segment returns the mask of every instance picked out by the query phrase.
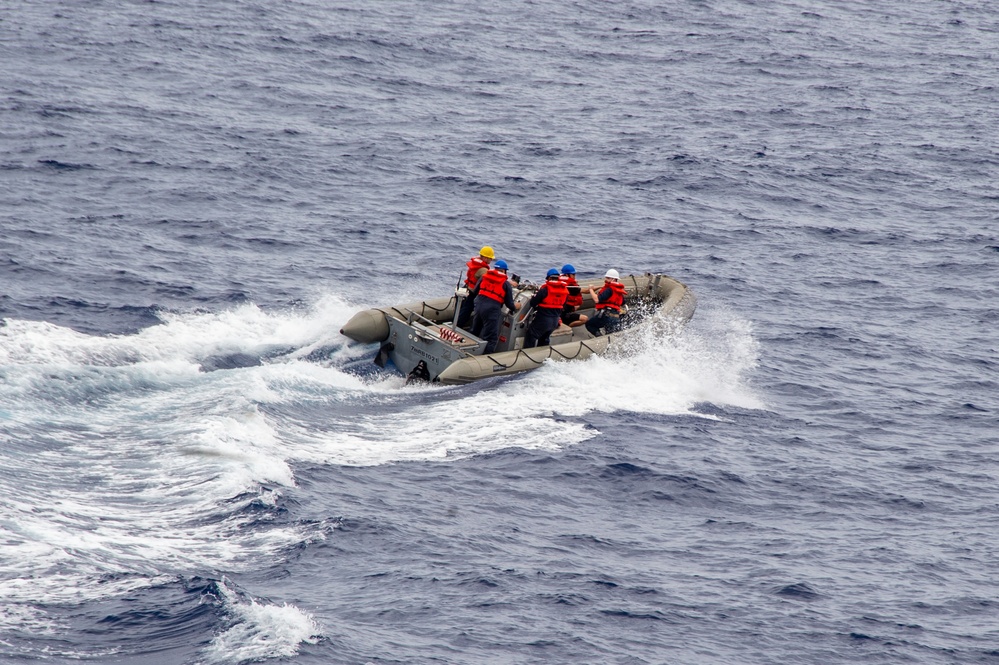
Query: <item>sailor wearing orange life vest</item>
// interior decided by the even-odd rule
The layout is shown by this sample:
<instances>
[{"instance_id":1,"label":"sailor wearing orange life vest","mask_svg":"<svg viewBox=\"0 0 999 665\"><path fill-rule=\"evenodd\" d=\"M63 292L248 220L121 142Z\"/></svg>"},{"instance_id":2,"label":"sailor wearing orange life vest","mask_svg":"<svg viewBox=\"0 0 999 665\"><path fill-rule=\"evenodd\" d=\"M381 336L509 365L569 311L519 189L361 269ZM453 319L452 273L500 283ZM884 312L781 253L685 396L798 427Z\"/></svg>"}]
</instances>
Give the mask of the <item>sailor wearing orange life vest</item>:
<instances>
[{"instance_id":1,"label":"sailor wearing orange life vest","mask_svg":"<svg viewBox=\"0 0 999 665\"><path fill-rule=\"evenodd\" d=\"M474 313L471 333L487 342L484 353L488 354L494 351L498 343L500 328L503 319L502 306L505 305L511 312L520 308L520 304L513 301L513 289L507 277L507 262L498 259L492 269L486 272L481 278L476 288L476 295L474 299Z\"/></svg>"},{"instance_id":2,"label":"sailor wearing orange life vest","mask_svg":"<svg viewBox=\"0 0 999 665\"><path fill-rule=\"evenodd\" d=\"M471 257L466 264L466 275L462 286L470 293L463 300L459 311L459 315L456 323L458 327L467 329L472 322L472 318L474 306L474 298L472 293L482 276L489 270L491 261L495 260L495 252L491 246L482 246L478 257Z\"/></svg>"},{"instance_id":3,"label":"sailor wearing orange life vest","mask_svg":"<svg viewBox=\"0 0 999 665\"><path fill-rule=\"evenodd\" d=\"M546 281L529 301L530 306L536 308L534 318L527 331L523 348L532 348L536 346L545 346L549 344L551 333L559 326L561 313L569 295L566 283L561 280L558 269L553 268L547 271Z\"/></svg>"},{"instance_id":4,"label":"sailor wearing orange life vest","mask_svg":"<svg viewBox=\"0 0 999 665\"><path fill-rule=\"evenodd\" d=\"M561 269L561 275L560 280L564 282L569 289L569 294L561 316L561 322L571 327L577 327L583 325L588 319L587 315L581 314L577 311L582 305L583 300L578 283L575 277L576 271L573 265L569 264L564 264ZM573 289L577 291L575 295L572 294Z\"/></svg>"},{"instance_id":5,"label":"sailor wearing orange life vest","mask_svg":"<svg viewBox=\"0 0 999 665\"><path fill-rule=\"evenodd\" d=\"M588 290L595 303L596 315L585 324L587 331L594 335L601 334L601 330L611 334L619 329L620 323L619 319L627 289L619 280L619 272L613 268L606 271L604 285L598 295L592 287Z\"/></svg>"}]
</instances>

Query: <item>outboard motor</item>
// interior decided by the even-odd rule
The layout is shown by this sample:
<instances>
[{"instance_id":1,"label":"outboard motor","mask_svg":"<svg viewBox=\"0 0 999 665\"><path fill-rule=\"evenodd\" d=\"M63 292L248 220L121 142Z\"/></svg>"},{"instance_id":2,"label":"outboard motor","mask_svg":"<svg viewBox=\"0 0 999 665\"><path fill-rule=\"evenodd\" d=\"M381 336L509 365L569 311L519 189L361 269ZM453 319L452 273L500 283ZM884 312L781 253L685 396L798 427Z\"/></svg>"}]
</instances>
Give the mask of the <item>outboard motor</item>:
<instances>
[{"instance_id":1,"label":"outboard motor","mask_svg":"<svg viewBox=\"0 0 999 665\"><path fill-rule=\"evenodd\" d=\"M506 313L501 324L499 341L496 348L496 352L510 351L518 348L517 342L525 337L527 328L530 324L533 309L528 306L528 302L538 287L532 283L528 283L517 292L514 297L515 302L521 303L521 309Z\"/></svg>"},{"instance_id":2,"label":"outboard motor","mask_svg":"<svg viewBox=\"0 0 999 665\"><path fill-rule=\"evenodd\" d=\"M430 380L429 370L425 361L421 360L407 376L406 381L407 385L412 382L429 382Z\"/></svg>"}]
</instances>

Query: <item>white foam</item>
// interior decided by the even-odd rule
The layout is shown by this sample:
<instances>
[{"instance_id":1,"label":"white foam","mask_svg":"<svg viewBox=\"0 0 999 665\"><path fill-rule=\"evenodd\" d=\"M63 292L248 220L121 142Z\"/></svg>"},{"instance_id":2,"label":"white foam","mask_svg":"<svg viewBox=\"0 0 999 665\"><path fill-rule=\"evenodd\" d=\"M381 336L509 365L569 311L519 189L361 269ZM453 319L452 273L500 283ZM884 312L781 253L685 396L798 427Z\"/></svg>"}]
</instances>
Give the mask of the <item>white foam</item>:
<instances>
[{"instance_id":1,"label":"white foam","mask_svg":"<svg viewBox=\"0 0 999 665\"><path fill-rule=\"evenodd\" d=\"M151 361L174 360L196 361L210 356L234 352L263 353L275 348L291 348L302 354L326 344L343 344L345 340L338 334L339 323L346 321L355 308L331 294L319 300L312 308L278 312L265 312L252 303L215 313L186 313L164 312L159 315L164 324L149 327L131 335L92 336L46 322L9 320L0 329L0 366L33 364L46 365L119 366Z\"/></svg>"},{"instance_id":2,"label":"white foam","mask_svg":"<svg viewBox=\"0 0 999 665\"><path fill-rule=\"evenodd\" d=\"M286 658L296 655L303 643L316 643L321 634L320 629L310 615L289 604L277 605L259 603L255 600L241 600L223 581L218 585L231 620L229 627L215 637L204 653L204 663L216 664L250 662L273 658Z\"/></svg>"},{"instance_id":3,"label":"white foam","mask_svg":"<svg viewBox=\"0 0 999 665\"><path fill-rule=\"evenodd\" d=\"M652 320L629 332L624 344L607 354L584 363L556 363L556 374L578 386L588 386L590 390L572 390L560 412L565 414L580 415L589 411L626 411L666 415L700 415L693 408L702 403L752 409L764 408L762 402L747 383L748 375L758 362L759 346L753 337L751 324L728 313L707 309L684 329L677 329L667 320Z\"/></svg>"},{"instance_id":4,"label":"white foam","mask_svg":"<svg viewBox=\"0 0 999 665\"><path fill-rule=\"evenodd\" d=\"M653 322L630 336L632 341L616 353L582 362L549 362L539 370L513 380L470 391L458 400L445 391L437 401L432 394L442 389L406 387L400 377L387 373L364 379L336 367L303 361L308 352L336 338L337 324L355 311L337 298L327 297L309 312L267 314L250 305L217 314L165 315L166 323L129 338L90 338L45 324L16 325L5 332L6 359L48 359L35 378L50 385L54 364L60 364L81 391L103 390L122 393L117 406L95 414L110 433L136 416L151 421L152 435L172 442L169 451L213 461L227 469L214 482L217 497L237 493L258 483L294 484L288 461L296 459L342 464L378 464L402 460L443 460L514 446L532 449L552 449L586 440L597 433L576 420L591 412L627 411L671 415L691 414L699 402L759 409L763 404L745 384L745 376L756 363L758 351L748 323L723 312L699 312L694 325L681 334L664 334L662 323ZM310 395L341 403L372 395L384 397L386 408L374 416L336 408L323 432L312 432L311 423L267 422L256 405L294 401ZM265 366L204 375L190 360L207 347L215 351L245 351L269 346L293 347L293 352ZM116 356L157 357L161 360L140 360L117 372L64 368L69 359L103 360ZM368 347L345 344L343 358L352 359L371 353ZM153 388L132 401L126 394L137 387Z\"/></svg>"},{"instance_id":5,"label":"white foam","mask_svg":"<svg viewBox=\"0 0 999 665\"><path fill-rule=\"evenodd\" d=\"M307 427L286 424L285 435L300 459L332 464L373 465L402 461L437 461L457 459L509 447L552 450L580 443L600 433L580 420L592 412L628 412L713 418L696 410L701 403L752 409L764 408L746 380L758 361L758 349L749 323L724 312L706 312L695 325L679 332L667 321L652 321L635 331L616 352L579 362L548 362L542 368L516 378L471 389L461 389L463 396L454 400L455 389L405 386L400 378L365 387L384 397L387 406L376 413L353 414L318 433ZM421 397L414 405L414 393Z\"/></svg>"},{"instance_id":6,"label":"white foam","mask_svg":"<svg viewBox=\"0 0 999 665\"><path fill-rule=\"evenodd\" d=\"M365 382L335 367L340 352L347 361L355 353L336 332L355 308L329 296L309 310L266 313L251 305L219 313L164 314L164 323L132 335L92 336L43 322L8 320L0 330L0 401L5 405L0 427L0 457L8 472L0 476L0 541L5 543L0 569L0 593L6 600L0 632L7 621L57 633L63 629L38 604L96 601L154 583L165 574L201 574L206 570L241 570L287 547L322 536L318 526L266 524L259 510L242 511L252 501L275 506L284 488L295 483L289 462L295 455L284 443L280 423L272 423L258 407L283 400L287 386L309 385L324 395L364 390ZM201 359L215 353L264 353L273 347L296 350L334 346L334 366L325 367L289 357L278 364L207 373L199 369Z\"/></svg>"}]
</instances>

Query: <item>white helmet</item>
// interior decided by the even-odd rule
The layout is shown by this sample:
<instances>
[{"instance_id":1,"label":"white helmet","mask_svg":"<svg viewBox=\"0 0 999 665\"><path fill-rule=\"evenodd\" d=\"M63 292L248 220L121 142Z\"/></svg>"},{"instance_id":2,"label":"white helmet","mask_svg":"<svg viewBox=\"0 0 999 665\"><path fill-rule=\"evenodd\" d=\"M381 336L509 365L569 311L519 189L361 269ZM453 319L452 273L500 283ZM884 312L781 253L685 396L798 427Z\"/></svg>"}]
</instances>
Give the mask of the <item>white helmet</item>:
<instances>
[{"instance_id":1,"label":"white helmet","mask_svg":"<svg viewBox=\"0 0 999 665\"><path fill-rule=\"evenodd\" d=\"M605 274L605 278L611 278L615 280L619 280L619 272L615 269L609 269Z\"/></svg>"}]
</instances>

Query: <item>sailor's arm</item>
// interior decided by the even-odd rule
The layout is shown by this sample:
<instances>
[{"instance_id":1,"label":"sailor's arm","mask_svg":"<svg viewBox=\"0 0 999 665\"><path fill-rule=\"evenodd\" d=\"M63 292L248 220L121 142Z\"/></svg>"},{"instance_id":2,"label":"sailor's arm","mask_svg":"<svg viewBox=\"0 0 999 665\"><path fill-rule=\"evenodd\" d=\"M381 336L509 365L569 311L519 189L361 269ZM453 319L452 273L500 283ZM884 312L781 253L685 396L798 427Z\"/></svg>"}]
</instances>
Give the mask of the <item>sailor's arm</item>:
<instances>
[{"instance_id":1,"label":"sailor's arm","mask_svg":"<svg viewBox=\"0 0 999 665\"><path fill-rule=\"evenodd\" d=\"M541 286L541 287L530 300L529 303L531 307L536 307L547 297L548 291L546 284Z\"/></svg>"},{"instance_id":2,"label":"sailor's arm","mask_svg":"<svg viewBox=\"0 0 999 665\"><path fill-rule=\"evenodd\" d=\"M513 289L509 281L503 283L504 293L505 297L504 304L511 312L520 309L522 303L518 302L515 302L513 296Z\"/></svg>"},{"instance_id":3,"label":"sailor's arm","mask_svg":"<svg viewBox=\"0 0 999 665\"><path fill-rule=\"evenodd\" d=\"M589 291L594 303L595 304L606 301L611 297L612 291L608 288L602 288L598 295L593 286L589 286Z\"/></svg>"}]
</instances>

